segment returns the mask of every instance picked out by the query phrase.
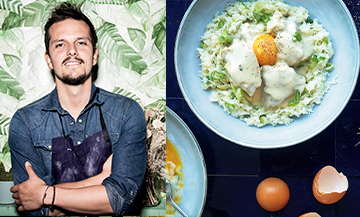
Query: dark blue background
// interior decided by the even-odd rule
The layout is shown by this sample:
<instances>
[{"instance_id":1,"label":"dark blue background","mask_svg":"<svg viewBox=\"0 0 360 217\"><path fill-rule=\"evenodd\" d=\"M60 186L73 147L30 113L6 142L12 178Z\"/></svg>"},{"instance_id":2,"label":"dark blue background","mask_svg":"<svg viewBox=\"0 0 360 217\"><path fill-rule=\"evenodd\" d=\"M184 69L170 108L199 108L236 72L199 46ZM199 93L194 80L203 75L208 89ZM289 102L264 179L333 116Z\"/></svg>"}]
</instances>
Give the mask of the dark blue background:
<instances>
[{"instance_id":1,"label":"dark blue background","mask_svg":"<svg viewBox=\"0 0 360 217\"><path fill-rule=\"evenodd\" d=\"M167 86L167 106L179 115L192 131L201 147L206 163L208 178L207 195L203 216L219 216L223 217L230 216L298 216L307 212L317 212L323 217L360 216L360 146L355 146L360 140L359 130L360 124L360 84L358 83L350 100L343 112L330 126L317 136L307 141L297 145L281 149L261 150L243 147L232 143L216 135L200 122L190 109L184 99L176 78L174 63L174 47L177 33L182 17L193 0L167 0ZM314 176L325 165L331 165L347 176L349 183L348 191L340 201L331 205L325 205L318 202L312 194L312 184ZM268 212L262 209L257 203L255 193L260 181L271 176L282 178L288 184L290 191L290 199L285 208L277 212ZM353 0L343 0L353 17L358 31L360 30L360 2Z\"/></svg>"}]
</instances>

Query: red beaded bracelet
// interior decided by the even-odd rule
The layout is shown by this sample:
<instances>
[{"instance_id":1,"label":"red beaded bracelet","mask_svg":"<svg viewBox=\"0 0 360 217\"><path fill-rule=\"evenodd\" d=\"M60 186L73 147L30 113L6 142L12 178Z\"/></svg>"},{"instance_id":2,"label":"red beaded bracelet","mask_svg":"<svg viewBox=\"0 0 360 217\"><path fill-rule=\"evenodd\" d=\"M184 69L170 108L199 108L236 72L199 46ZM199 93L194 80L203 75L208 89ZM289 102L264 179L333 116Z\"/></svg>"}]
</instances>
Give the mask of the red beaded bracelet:
<instances>
[{"instance_id":1,"label":"red beaded bracelet","mask_svg":"<svg viewBox=\"0 0 360 217\"><path fill-rule=\"evenodd\" d=\"M50 186L47 186L44 192L44 194L42 200L42 205L44 205L44 200L47 195L47 191Z\"/></svg>"}]
</instances>

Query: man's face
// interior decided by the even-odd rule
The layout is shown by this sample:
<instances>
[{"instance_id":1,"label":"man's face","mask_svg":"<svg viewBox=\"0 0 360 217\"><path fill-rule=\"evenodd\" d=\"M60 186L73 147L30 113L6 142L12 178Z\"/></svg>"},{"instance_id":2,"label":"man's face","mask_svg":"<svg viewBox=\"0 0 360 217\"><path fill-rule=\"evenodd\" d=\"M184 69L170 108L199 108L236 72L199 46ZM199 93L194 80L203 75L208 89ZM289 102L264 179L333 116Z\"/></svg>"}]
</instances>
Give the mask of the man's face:
<instances>
[{"instance_id":1,"label":"man's face","mask_svg":"<svg viewBox=\"0 0 360 217\"><path fill-rule=\"evenodd\" d=\"M93 51L88 25L82 21L71 19L67 19L60 22L54 23L49 30L50 37L49 48L49 52L44 55L49 68L54 70L57 81L61 81L66 84L71 85L78 85L83 83L90 77L92 68L97 62L98 50Z\"/></svg>"}]
</instances>

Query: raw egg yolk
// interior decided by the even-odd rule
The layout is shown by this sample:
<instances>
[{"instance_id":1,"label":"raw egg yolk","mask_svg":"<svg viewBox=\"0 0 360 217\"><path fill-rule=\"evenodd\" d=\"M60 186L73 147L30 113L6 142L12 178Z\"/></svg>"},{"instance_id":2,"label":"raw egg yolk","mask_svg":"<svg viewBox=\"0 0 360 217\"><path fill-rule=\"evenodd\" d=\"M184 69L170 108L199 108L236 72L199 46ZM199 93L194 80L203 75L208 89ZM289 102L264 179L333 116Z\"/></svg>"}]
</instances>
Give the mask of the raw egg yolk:
<instances>
[{"instance_id":1,"label":"raw egg yolk","mask_svg":"<svg viewBox=\"0 0 360 217\"><path fill-rule=\"evenodd\" d=\"M274 39L271 35L267 34L265 34L258 36L255 40L253 46L254 51L260 66L265 65L273 65L276 63L277 57L277 52L276 45Z\"/></svg>"},{"instance_id":2,"label":"raw egg yolk","mask_svg":"<svg viewBox=\"0 0 360 217\"><path fill-rule=\"evenodd\" d=\"M182 166L182 164L180 156L177 151L175 147L170 140L169 141L167 137L166 140L166 161L170 161L176 165L177 166ZM168 164L166 164L167 169L168 171L172 170L168 167Z\"/></svg>"},{"instance_id":3,"label":"raw egg yolk","mask_svg":"<svg viewBox=\"0 0 360 217\"><path fill-rule=\"evenodd\" d=\"M285 207L285 206L288 202L290 196L290 192L288 187L286 183L282 180L278 178L272 177L265 179L258 185L256 192L256 198L260 206L264 209L272 212L280 210Z\"/></svg>"}]
</instances>

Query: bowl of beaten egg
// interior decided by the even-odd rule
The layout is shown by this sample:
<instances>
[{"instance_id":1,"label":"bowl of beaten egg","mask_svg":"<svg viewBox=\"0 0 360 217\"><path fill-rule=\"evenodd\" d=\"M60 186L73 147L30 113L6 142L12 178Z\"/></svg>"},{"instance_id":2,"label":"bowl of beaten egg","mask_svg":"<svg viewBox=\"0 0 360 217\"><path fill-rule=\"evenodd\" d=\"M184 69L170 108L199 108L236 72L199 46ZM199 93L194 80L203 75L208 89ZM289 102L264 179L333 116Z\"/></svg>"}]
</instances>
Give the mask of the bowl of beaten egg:
<instances>
[{"instance_id":1,"label":"bowl of beaten egg","mask_svg":"<svg viewBox=\"0 0 360 217\"><path fill-rule=\"evenodd\" d=\"M302 1L298 0L275 1L271 0L243 1L194 0L184 16L179 28L175 45L175 69L179 85L184 97L192 111L207 127L220 136L239 145L255 148L277 148L291 146L307 140L320 133L336 119L349 101L357 81L359 68L359 42L356 28L349 12L341 0Z\"/></svg>"},{"instance_id":2,"label":"bowl of beaten egg","mask_svg":"<svg viewBox=\"0 0 360 217\"><path fill-rule=\"evenodd\" d=\"M167 140L167 148L166 152L167 157L166 162L167 177L171 183L172 187L172 195L174 200L187 215L196 217L201 215L205 204L207 188L207 175L205 163L201 150L196 139L189 128L175 112L168 108L166 108ZM167 216L182 216L172 208L171 205L167 203L166 208L166 212Z\"/></svg>"}]
</instances>

